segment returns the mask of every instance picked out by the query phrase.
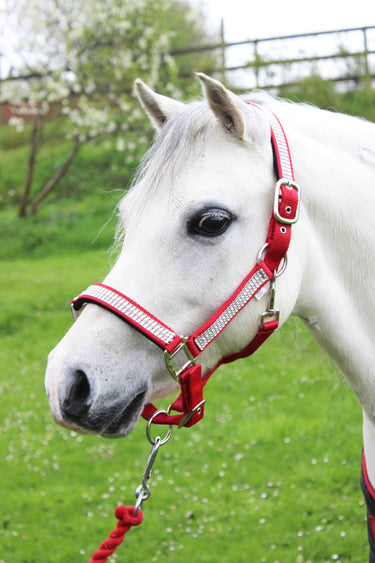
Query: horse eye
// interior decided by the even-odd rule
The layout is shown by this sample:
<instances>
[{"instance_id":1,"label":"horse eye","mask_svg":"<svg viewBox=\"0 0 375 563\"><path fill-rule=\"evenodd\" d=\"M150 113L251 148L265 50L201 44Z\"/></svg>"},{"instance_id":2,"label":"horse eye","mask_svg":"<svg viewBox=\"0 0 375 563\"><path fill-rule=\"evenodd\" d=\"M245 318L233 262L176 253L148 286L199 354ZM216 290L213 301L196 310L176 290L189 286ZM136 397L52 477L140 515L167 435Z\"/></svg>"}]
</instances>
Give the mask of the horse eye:
<instances>
[{"instance_id":1,"label":"horse eye","mask_svg":"<svg viewBox=\"0 0 375 563\"><path fill-rule=\"evenodd\" d=\"M188 230L191 234L195 234L207 237L214 237L223 234L227 229L232 221L233 217L228 211L221 209L209 209L199 213L190 221Z\"/></svg>"}]
</instances>

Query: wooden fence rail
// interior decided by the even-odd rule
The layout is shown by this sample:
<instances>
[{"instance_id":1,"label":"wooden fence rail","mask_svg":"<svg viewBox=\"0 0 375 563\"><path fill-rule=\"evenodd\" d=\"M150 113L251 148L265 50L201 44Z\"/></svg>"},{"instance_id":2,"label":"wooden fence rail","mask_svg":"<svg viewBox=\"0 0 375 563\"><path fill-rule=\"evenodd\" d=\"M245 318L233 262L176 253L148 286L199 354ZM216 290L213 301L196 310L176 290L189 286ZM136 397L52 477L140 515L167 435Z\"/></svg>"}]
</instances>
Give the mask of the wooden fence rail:
<instances>
[{"instance_id":1,"label":"wooden fence rail","mask_svg":"<svg viewBox=\"0 0 375 563\"><path fill-rule=\"evenodd\" d=\"M212 53L219 52L217 65L203 69L208 73L219 76L224 83L230 83L233 87L233 73L243 70L242 79L243 85L236 85L235 90L240 91L250 90L255 87L272 90L279 90L297 83L301 79L302 73L298 73L294 80L290 81L283 80L278 83L268 80L261 79L262 71L268 69L281 71L291 65L298 65L316 63L323 61L330 61L345 60L349 63L355 61L355 72L348 70L330 78L336 82L343 82L356 84L361 80L367 88L371 88L372 81L375 77L375 51L375 26L371 26L341 29L300 34L284 35L231 42L225 42L224 24L222 19L220 31L220 41L216 43L176 50L167 53L177 58L196 53ZM301 40L324 37L355 34L361 34L362 40L362 46L360 50L350 51L342 48L336 40L337 51L326 54L316 55L308 54L304 56L277 58L270 57L268 51L265 55L260 52L261 45L269 44L272 52L272 45L278 42L281 46L298 39L300 45ZM246 57L246 62L241 64L228 64L228 51L233 48L249 47L253 48L251 55ZM46 75L47 73L41 74L31 73L4 77L0 77L0 85L6 82L28 80ZM369 46L369 34L372 34L372 43L373 47Z\"/></svg>"},{"instance_id":2,"label":"wooden fence rail","mask_svg":"<svg viewBox=\"0 0 375 563\"><path fill-rule=\"evenodd\" d=\"M303 34L284 35L231 42L225 42L224 24L222 20L220 31L220 42L171 51L167 53L177 58L196 53L212 53L216 55L207 59L212 61L204 68L197 68L217 77L238 93L257 88L279 92L286 88L295 86L302 80L308 64L308 75L315 74L321 75L319 69L314 68L314 64L331 62L330 71L338 70L337 61L346 61L346 67L339 72L328 77L338 83L343 83L346 90L355 88L360 83L364 85L369 104L372 103L371 91L375 77L375 26L359 27L307 33ZM277 46L279 52L287 46L288 54L300 51L304 40L314 40L325 37L332 38L334 46L329 53L313 54L306 49L298 56L289 56L272 58L271 54ZM0 79L0 86L9 81L25 81L47 75L47 70L43 75L35 73L8 76ZM1 107L0 121L7 122L11 116L17 116L18 108L4 102ZM352 50L343 47L338 40L338 36L349 36L356 35L357 42L356 49ZM230 64L230 49L241 48L243 62ZM293 65L300 68L292 74L290 69ZM271 74L278 76L278 82L273 78ZM292 77L284 78L289 73Z\"/></svg>"},{"instance_id":3,"label":"wooden fence rail","mask_svg":"<svg viewBox=\"0 0 375 563\"><path fill-rule=\"evenodd\" d=\"M236 90L248 90L254 87L259 87L266 89L278 90L296 84L298 80L277 83L260 79L261 71L272 67L281 69L291 65L298 65L323 61L345 60L349 63L355 61L357 69L355 73L347 71L340 75L332 76L332 80L336 82L350 82L357 83L362 80L366 86L371 88L372 81L375 77L375 59L373 64L371 58L375 53L375 49L369 47L369 32L374 34L373 44L375 45L375 26L371 26L324 31L290 35L277 36L234 42L225 42L224 25L222 21L220 33L220 42L211 44L172 51L170 54L176 57L188 55L192 53L219 52L219 65L205 70L219 76L224 83L233 82L227 74L236 71L252 71L252 76L243 75L243 80L252 78L255 83L237 87ZM349 51L341 47L337 41L338 51L320 55L311 55L281 58L271 58L267 55L262 55L259 51L260 46L267 43L271 45L277 42L284 44L293 40L303 40L309 38L319 38L325 36L333 37L344 34L347 36L354 33L361 34L363 47L359 50ZM243 47L252 46L252 57L242 64L228 65L228 50L234 47Z\"/></svg>"}]
</instances>

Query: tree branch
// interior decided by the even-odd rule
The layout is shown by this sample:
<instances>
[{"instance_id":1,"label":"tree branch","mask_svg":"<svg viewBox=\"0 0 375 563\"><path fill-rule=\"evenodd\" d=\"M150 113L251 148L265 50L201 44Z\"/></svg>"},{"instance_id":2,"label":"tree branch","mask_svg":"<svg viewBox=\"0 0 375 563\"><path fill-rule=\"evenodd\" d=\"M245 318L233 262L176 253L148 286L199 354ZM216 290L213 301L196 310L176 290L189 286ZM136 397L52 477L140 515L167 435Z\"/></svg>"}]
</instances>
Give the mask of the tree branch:
<instances>
[{"instance_id":1,"label":"tree branch","mask_svg":"<svg viewBox=\"0 0 375 563\"><path fill-rule=\"evenodd\" d=\"M28 162L27 173L24 188L23 195L20 204L18 214L19 218L25 217L26 213L26 208L28 204L29 196L32 184L34 173L36 156L39 144L38 139L38 132L40 125L40 117L41 116L37 115L34 120L30 140L30 150Z\"/></svg>"},{"instance_id":2,"label":"tree branch","mask_svg":"<svg viewBox=\"0 0 375 563\"><path fill-rule=\"evenodd\" d=\"M76 141L72 150L68 157L55 174L47 183L30 205L32 212L35 213L39 204L49 195L68 171L78 153L80 149L84 143Z\"/></svg>"}]
</instances>

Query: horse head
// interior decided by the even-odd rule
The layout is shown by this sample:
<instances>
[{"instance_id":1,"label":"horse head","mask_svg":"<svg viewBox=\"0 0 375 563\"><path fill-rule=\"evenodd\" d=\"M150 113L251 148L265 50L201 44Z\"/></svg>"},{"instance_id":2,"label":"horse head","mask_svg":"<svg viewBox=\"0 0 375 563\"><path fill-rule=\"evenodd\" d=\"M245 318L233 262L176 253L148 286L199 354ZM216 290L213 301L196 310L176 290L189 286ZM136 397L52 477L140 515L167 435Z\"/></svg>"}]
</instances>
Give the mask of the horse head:
<instances>
[{"instance_id":1,"label":"horse head","mask_svg":"<svg viewBox=\"0 0 375 563\"><path fill-rule=\"evenodd\" d=\"M273 205L275 180L269 123L257 108L247 104L217 81L199 73L205 100L186 105L154 92L140 81L136 82L138 97L157 131L156 140L141 165L132 187L119 204L120 217L123 233L122 249L114 266L103 282L128 296L180 334L191 334L224 303L251 269L265 241ZM167 371L162 354L157 346L109 311L94 304L87 304L77 320L49 356L46 378L46 386L53 415L58 423L78 431L113 436L124 436L134 428L147 402L176 392L176 382ZM244 308L226 329L200 357L203 376L224 358L244 348L257 332L260 317L270 296L264 295ZM290 268L295 269L293 258L279 284L278 303L281 310L281 323L290 315L295 303L301 276L289 274Z\"/></svg>"}]
</instances>

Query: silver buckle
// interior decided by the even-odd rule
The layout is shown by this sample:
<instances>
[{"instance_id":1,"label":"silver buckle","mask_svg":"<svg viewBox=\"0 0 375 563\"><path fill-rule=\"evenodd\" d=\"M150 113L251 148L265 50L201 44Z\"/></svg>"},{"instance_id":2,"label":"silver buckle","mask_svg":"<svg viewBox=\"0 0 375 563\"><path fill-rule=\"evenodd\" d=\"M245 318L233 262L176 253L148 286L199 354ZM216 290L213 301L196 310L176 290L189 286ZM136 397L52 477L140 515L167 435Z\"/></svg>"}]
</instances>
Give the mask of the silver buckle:
<instances>
[{"instance_id":1,"label":"silver buckle","mask_svg":"<svg viewBox=\"0 0 375 563\"><path fill-rule=\"evenodd\" d=\"M274 320L279 321L279 317L280 311L277 309L275 309L276 283L276 278L284 273L287 263L287 255L285 255L284 261L279 272L275 272L273 277L270 282L270 297L269 306L267 310L263 313L261 317L260 327L263 331L264 327L265 319L274 317Z\"/></svg>"},{"instance_id":2,"label":"silver buckle","mask_svg":"<svg viewBox=\"0 0 375 563\"><path fill-rule=\"evenodd\" d=\"M164 357L167 369L171 376L178 382L181 374L188 368L196 364L195 360L193 356L188 348L186 343L188 338L182 336L182 341L172 353L169 353L166 349L164 352ZM181 366L176 360L179 353L181 357L182 353L186 357L182 357L179 359L183 362Z\"/></svg>"},{"instance_id":3,"label":"silver buckle","mask_svg":"<svg viewBox=\"0 0 375 563\"><path fill-rule=\"evenodd\" d=\"M281 223L289 225L295 224L298 220L300 208L300 187L296 182L289 180L284 179L280 179L276 184L275 190L274 201L274 206L273 211L275 219ZM286 218L280 215L279 210L279 203L280 189L284 184L289 190L296 189L298 197L298 202L296 211L294 217Z\"/></svg>"},{"instance_id":4,"label":"silver buckle","mask_svg":"<svg viewBox=\"0 0 375 563\"><path fill-rule=\"evenodd\" d=\"M179 429L183 427L187 424L193 416L196 411L199 416L201 414L203 405L205 404L206 400L207 399L204 399L196 405L193 409L182 418L178 426L178 430Z\"/></svg>"},{"instance_id":5,"label":"silver buckle","mask_svg":"<svg viewBox=\"0 0 375 563\"><path fill-rule=\"evenodd\" d=\"M269 309L263 313L261 317L260 327L263 331L264 327L265 321L267 318L274 317L274 320L279 321L279 317L280 311L276 309L273 310Z\"/></svg>"}]
</instances>

